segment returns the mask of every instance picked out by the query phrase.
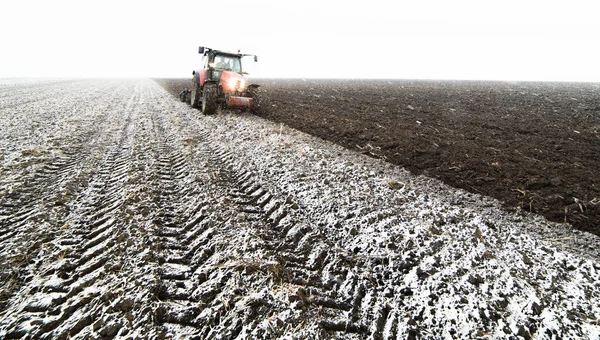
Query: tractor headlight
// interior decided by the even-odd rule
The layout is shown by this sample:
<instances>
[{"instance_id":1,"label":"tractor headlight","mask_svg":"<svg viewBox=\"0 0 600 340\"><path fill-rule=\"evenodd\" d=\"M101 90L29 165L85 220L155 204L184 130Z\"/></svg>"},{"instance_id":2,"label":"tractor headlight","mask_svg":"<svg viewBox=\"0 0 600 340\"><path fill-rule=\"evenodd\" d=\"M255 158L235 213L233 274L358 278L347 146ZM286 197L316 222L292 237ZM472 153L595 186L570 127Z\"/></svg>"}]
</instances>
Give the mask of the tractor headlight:
<instances>
[{"instance_id":1,"label":"tractor headlight","mask_svg":"<svg viewBox=\"0 0 600 340\"><path fill-rule=\"evenodd\" d=\"M234 78L230 78L228 81L228 86L231 90L235 91L236 89L236 87L237 79Z\"/></svg>"},{"instance_id":2,"label":"tractor headlight","mask_svg":"<svg viewBox=\"0 0 600 340\"><path fill-rule=\"evenodd\" d=\"M227 80L227 87L232 91L238 91L243 92L246 86L246 82L245 79L244 79L231 78Z\"/></svg>"}]
</instances>

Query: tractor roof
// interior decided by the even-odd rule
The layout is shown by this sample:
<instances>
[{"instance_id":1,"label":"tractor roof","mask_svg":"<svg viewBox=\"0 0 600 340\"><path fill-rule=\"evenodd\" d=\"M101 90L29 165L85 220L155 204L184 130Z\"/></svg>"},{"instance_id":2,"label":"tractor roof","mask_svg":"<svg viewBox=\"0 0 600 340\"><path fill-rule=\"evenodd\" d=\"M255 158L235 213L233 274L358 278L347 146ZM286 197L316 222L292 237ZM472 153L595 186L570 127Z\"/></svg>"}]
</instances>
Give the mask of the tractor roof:
<instances>
[{"instance_id":1,"label":"tractor roof","mask_svg":"<svg viewBox=\"0 0 600 340\"><path fill-rule=\"evenodd\" d=\"M222 55L226 55L234 57L253 56L255 56L251 54L243 54L239 52L235 53L236 52L231 52L220 50L218 50L206 47L200 47L199 53L205 54L209 53Z\"/></svg>"},{"instance_id":2,"label":"tractor roof","mask_svg":"<svg viewBox=\"0 0 600 340\"><path fill-rule=\"evenodd\" d=\"M218 50L212 50L211 53L222 55L226 55L230 56L239 57L244 56L240 53L236 53L224 51Z\"/></svg>"}]
</instances>

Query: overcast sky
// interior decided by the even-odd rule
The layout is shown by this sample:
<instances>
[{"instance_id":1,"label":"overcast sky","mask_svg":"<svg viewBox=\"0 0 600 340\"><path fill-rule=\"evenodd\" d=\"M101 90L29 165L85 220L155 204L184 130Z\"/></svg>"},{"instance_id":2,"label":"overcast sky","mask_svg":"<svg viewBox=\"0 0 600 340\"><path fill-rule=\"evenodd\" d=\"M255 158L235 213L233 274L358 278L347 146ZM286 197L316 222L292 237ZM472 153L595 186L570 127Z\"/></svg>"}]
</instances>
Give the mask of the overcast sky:
<instances>
[{"instance_id":1,"label":"overcast sky","mask_svg":"<svg viewBox=\"0 0 600 340\"><path fill-rule=\"evenodd\" d=\"M0 77L188 77L201 62L197 50L199 45L258 54L259 62L246 61L250 74L256 77L358 78L539 80L566 81L600 81L600 2L596 0L539 1L535 0L421 1L317 1L205 0L185 1L66 1L9 0L0 2Z\"/></svg>"}]
</instances>

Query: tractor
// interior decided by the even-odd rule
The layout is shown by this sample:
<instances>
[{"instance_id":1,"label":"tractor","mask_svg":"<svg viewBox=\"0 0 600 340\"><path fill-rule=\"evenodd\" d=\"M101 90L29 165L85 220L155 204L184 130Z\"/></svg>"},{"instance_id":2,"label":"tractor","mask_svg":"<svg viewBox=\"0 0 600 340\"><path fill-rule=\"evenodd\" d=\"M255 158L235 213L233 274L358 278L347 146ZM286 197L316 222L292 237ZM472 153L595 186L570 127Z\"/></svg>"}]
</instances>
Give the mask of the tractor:
<instances>
[{"instance_id":1,"label":"tractor","mask_svg":"<svg viewBox=\"0 0 600 340\"><path fill-rule=\"evenodd\" d=\"M250 56L257 62L257 55L227 52L200 46L198 54L202 54L202 69L192 71L192 81L191 88L181 91L180 96L181 101L189 102L193 108L199 108L203 114L214 114L218 107L229 108L249 109L255 112L259 104L259 85L253 84L249 84L245 76L247 73L242 70L242 61L243 57Z\"/></svg>"}]
</instances>

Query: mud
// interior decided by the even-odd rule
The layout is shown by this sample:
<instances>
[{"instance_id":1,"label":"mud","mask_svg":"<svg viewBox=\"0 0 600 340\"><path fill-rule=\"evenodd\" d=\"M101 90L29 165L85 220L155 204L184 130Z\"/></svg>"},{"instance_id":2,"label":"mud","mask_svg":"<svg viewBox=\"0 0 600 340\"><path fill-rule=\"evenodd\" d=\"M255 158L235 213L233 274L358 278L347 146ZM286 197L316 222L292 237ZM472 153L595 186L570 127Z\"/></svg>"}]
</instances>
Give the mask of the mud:
<instances>
[{"instance_id":1,"label":"mud","mask_svg":"<svg viewBox=\"0 0 600 340\"><path fill-rule=\"evenodd\" d=\"M0 178L0 338L299 338L424 338L599 337L600 240L597 236L524 212L508 212L498 200L451 187L431 177L417 176L389 162L364 155L281 124L245 113L226 111L214 116L203 116L149 80L78 80L69 81L18 83L0 82L1 169Z\"/></svg>"}]
</instances>

